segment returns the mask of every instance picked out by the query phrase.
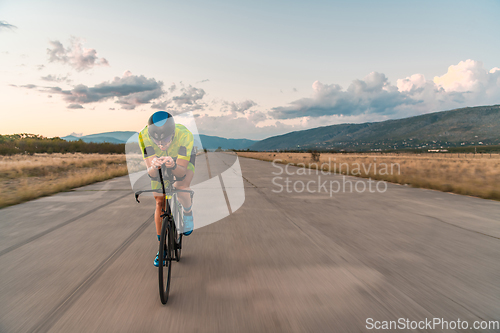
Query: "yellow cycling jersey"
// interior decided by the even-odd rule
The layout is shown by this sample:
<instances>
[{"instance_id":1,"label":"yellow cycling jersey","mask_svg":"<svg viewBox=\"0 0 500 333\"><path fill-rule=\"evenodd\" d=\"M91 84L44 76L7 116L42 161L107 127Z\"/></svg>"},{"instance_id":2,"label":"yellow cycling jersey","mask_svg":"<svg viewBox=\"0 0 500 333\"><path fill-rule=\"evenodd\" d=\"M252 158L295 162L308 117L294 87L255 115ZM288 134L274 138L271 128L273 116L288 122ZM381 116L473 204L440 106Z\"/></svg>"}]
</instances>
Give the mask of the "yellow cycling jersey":
<instances>
[{"instance_id":1,"label":"yellow cycling jersey","mask_svg":"<svg viewBox=\"0 0 500 333\"><path fill-rule=\"evenodd\" d=\"M160 157L167 156L174 158L174 160L179 159L190 161L194 142L193 135L184 125L176 124L175 134L170 145L167 150L163 151L157 146L149 136L148 131L148 125L139 133L138 139L140 148L144 159L154 156Z\"/></svg>"}]
</instances>

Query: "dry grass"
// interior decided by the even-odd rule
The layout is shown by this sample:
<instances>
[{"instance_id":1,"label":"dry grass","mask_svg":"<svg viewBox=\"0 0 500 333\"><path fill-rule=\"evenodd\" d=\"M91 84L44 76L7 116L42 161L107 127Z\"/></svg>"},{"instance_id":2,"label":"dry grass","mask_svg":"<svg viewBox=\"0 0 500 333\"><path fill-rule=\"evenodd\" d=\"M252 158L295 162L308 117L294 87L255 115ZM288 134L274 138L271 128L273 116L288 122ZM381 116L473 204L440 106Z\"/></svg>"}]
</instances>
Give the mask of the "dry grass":
<instances>
[{"instance_id":1,"label":"dry grass","mask_svg":"<svg viewBox=\"0 0 500 333\"><path fill-rule=\"evenodd\" d=\"M395 183L406 184L416 187L426 188L490 199L500 200L500 155L448 154L363 154L321 154L319 162L313 162L310 153L264 153L238 152L239 156L269 161L280 159L283 164L291 163L295 165L313 168L317 168L328 171L378 180L383 180Z\"/></svg>"},{"instance_id":2,"label":"dry grass","mask_svg":"<svg viewBox=\"0 0 500 333\"><path fill-rule=\"evenodd\" d=\"M126 155L78 154L36 154L32 156L26 155L0 156L0 207L11 205L81 186L127 174Z\"/></svg>"}]
</instances>

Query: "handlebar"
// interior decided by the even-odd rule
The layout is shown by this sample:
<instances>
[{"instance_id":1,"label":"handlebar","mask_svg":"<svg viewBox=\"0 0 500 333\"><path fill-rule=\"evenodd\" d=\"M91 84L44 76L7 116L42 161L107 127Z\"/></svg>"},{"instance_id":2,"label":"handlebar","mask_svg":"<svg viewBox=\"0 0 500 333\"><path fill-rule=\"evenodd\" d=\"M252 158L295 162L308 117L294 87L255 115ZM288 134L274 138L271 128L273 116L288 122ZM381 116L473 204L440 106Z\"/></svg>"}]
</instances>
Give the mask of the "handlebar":
<instances>
[{"instance_id":1,"label":"handlebar","mask_svg":"<svg viewBox=\"0 0 500 333\"><path fill-rule=\"evenodd\" d=\"M172 194L181 192L190 193L191 199L192 199L194 195L194 191L190 190L174 189L173 189L163 194L167 195L171 195ZM135 198L138 203L140 203L139 198L139 196L143 193L149 192L162 193L162 190L156 189L158 190L143 190L135 192Z\"/></svg>"},{"instance_id":2,"label":"handlebar","mask_svg":"<svg viewBox=\"0 0 500 333\"><path fill-rule=\"evenodd\" d=\"M183 180L185 176L181 179L177 179L177 177L172 174L171 170L166 168L162 165L159 169L158 167L160 182L163 189L149 190L139 191L135 192L135 198L138 203L140 203L139 198L140 194L147 192L152 192L161 193L165 196L168 194L172 194L182 192L190 193L191 198L192 200L195 191L189 190L185 190L177 189L173 188L173 184L177 181ZM167 179L169 182L167 191L165 188L165 185L163 179L163 173L164 169L166 171Z\"/></svg>"}]
</instances>

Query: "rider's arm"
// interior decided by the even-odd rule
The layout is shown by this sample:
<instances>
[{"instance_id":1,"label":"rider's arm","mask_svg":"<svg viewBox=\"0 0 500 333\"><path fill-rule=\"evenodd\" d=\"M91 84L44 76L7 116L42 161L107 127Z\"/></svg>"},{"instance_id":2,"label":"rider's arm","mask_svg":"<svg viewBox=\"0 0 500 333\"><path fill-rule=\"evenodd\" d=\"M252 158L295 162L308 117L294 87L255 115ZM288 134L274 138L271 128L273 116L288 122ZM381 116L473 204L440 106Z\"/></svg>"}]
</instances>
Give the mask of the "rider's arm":
<instances>
[{"instance_id":1,"label":"rider's arm","mask_svg":"<svg viewBox=\"0 0 500 333\"><path fill-rule=\"evenodd\" d=\"M148 136L144 134L144 129L138 134L138 141L140 149L143 155L143 158L145 162L149 176L154 178L159 176L158 170L155 164L157 157L154 149L150 140Z\"/></svg>"},{"instance_id":2,"label":"rider's arm","mask_svg":"<svg viewBox=\"0 0 500 333\"><path fill-rule=\"evenodd\" d=\"M155 166L153 162L156 157L157 156L153 155L144 159L145 162L147 167L147 171L150 177L158 177L159 175L157 166Z\"/></svg>"},{"instance_id":3,"label":"rider's arm","mask_svg":"<svg viewBox=\"0 0 500 333\"><path fill-rule=\"evenodd\" d=\"M192 151L194 142L194 139L192 133L186 130L180 138L179 137L180 145L176 161L177 167L172 170L173 174L177 177L183 177L186 175L188 166L190 161Z\"/></svg>"},{"instance_id":4,"label":"rider's arm","mask_svg":"<svg viewBox=\"0 0 500 333\"><path fill-rule=\"evenodd\" d=\"M174 175L175 176L179 178L185 176L187 172L187 168L189 163L190 162L182 159L180 159L178 158L176 162L177 166L172 172Z\"/></svg>"}]
</instances>

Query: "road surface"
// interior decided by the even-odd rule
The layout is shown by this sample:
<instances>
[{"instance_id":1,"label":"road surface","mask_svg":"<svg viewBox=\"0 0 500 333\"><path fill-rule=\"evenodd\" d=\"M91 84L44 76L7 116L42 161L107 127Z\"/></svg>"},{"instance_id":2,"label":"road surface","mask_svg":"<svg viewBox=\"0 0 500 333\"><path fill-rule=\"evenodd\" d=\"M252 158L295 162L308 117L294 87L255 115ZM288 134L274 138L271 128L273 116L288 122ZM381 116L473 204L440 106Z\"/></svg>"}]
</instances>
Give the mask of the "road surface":
<instances>
[{"instance_id":1,"label":"road surface","mask_svg":"<svg viewBox=\"0 0 500 333\"><path fill-rule=\"evenodd\" d=\"M128 177L117 178L0 210L0 332L367 332L367 318L377 321L396 321L401 318L417 321L436 318L452 321L500 320L500 202L390 184L384 193L338 193L278 192L277 168L269 162L240 158L246 199L242 207L220 221L194 231L191 236L185 238L181 262L173 264L170 300L164 307L159 300L156 268L152 265L158 247L152 216L154 201L149 197L135 204ZM197 156L197 166L208 162L209 168L196 168L198 182L224 171L236 158L220 152ZM296 175L298 168L292 167L293 176L280 175L296 182L318 181L317 174ZM320 175L326 180L342 180L341 175ZM348 176L351 181L367 181Z\"/></svg>"}]
</instances>

